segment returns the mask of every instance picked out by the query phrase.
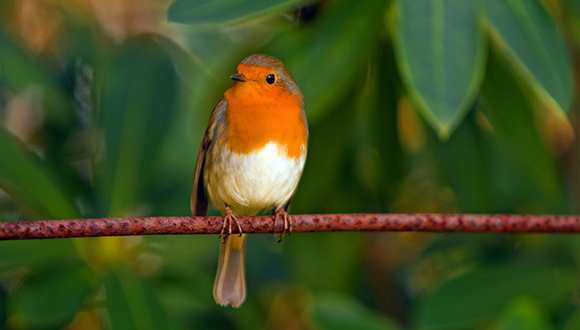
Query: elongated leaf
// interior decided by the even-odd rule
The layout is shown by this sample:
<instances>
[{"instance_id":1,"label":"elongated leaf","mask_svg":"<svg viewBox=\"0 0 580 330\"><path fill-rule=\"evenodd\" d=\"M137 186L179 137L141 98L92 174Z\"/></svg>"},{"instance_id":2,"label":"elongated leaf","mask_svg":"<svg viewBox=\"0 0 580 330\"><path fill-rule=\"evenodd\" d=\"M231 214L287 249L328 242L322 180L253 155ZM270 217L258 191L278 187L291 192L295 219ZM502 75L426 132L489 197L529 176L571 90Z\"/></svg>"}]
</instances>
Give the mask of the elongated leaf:
<instances>
[{"instance_id":1,"label":"elongated leaf","mask_svg":"<svg viewBox=\"0 0 580 330\"><path fill-rule=\"evenodd\" d=\"M400 0L398 10L398 25L396 43L399 67L411 95L426 119L440 136L447 137L462 119L473 103L478 92L484 72L486 43L479 20L479 1L475 0L456 1L452 0L433 1L429 0Z\"/></svg>"},{"instance_id":2,"label":"elongated leaf","mask_svg":"<svg viewBox=\"0 0 580 330\"><path fill-rule=\"evenodd\" d=\"M362 249L361 244L362 236L357 233L343 233L339 234L327 233L316 233L315 239L305 235L297 235L293 244L289 244L285 246L291 267L290 270L294 278L315 290L339 290L343 292L352 289L351 284L354 280L360 271L360 266L362 255ZM331 276L322 276L319 274L334 274ZM305 254L310 257L304 258Z\"/></svg>"},{"instance_id":3,"label":"elongated leaf","mask_svg":"<svg viewBox=\"0 0 580 330\"><path fill-rule=\"evenodd\" d=\"M201 0L176 0L170 7L168 13L168 20L173 22L189 24L213 24L244 20L253 18L259 16L271 14L288 10L306 1L304 0Z\"/></svg>"},{"instance_id":4,"label":"elongated leaf","mask_svg":"<svg viewBox=\"0 0 580 330\"><path fill-rule=\"evenodd\" d=\"M544 207L551 207L543 212L564 212L568 210L558 208L561 203L562 192L559 180L559 175L553 153L550 152L537 131L532 103L526 92L516 78L506 62L493 49L490 53L486 78L482 90L483 109L493 128L492 136L501 148L528 180L534 184L534 190L538 191L542 196Z\"/></svg>"},{"instance_id":5,"label":"elongated leaf","mask_svg":"<svg viewBox=\"0 0 580 330\"><path fill-rule=\"evenodd\" d=\"M170 56L173 61L177 73L180 77L185 85L193 89L194 85L193 79L200 70L197 66L201 64L195 62L195 57L189 52L173 40L169 38L159 35L154 35L153 40L162 47L163 47Z\"/></svg>"},{"instance_id":6,"label":"elongated leaf","mask_svg":"<svg viewBox=\"0 0 580 330\"><path fill-rule=\"evenodd\" d=\"M279 36L269 49L269 53L281 59L297 81L304 93L308 118L313 123L320 119L340 103L347 88L360 81L353 79L357 74L366 69L364 65L370 54L377 43L386 8L388 1L376 0L363 0L361 1L340 1L325 9L316 20L302 29L293 29Z\"/></svg>"},{"instance_id":7,"label":"elongated leaf","mask_svg":"<svg viewBox=\"0 0 580 330\"><path fill-rule=\"evenodd\" d=\"M7 305L8 293L7 293L5 288L1 286L0 291L0 329L8 329L7 320Z\"/></svg>"},{"instance_id":8,"label":"elongated leaf","mask_svg":"<svg viewBox=\"0 0 580 330\"><path fill-rule=\"evenodd\" d=\"M441 141L431 134L430 144L427 149L430 157L428 161L436 166L444 182L455 192L458 207L466 212L485 213L494 211L494 192L492 188L492 171L489 165L493 160L490 154L490 142L485 137L475 123L475 114L470 114L457 128L453 136L447 141Z\"/></svg>"},{"instance_id":9,"label":"elongated leaf","mask_svg":"<svg viewBox=\"0 0 580 330\"><path fill-rule=\"evenodd\" d=\"M106 298L107 299L106 306L109 314L111 325L113 330L141 330L170 329L174 328L168 319L155 295L150 290L133 271L119 269L112 272L105 282Z\"/></svg>"},{"instance_id":10,"label":"elongated leaf","mask_svg":"<svg viewBox=\"0 0 580 330\"><path fill-rule=\"evenodd\" d=\"M376 81L376 109L372 113L369 119L373 122L371 129L371 134L373 134L373 145L379 153L381 161L381 166L384 171L383 178L376 183L383 190L390 200L400 197L400 182L403 178L407 169L397 127L397 109L399 101L399 94L402 84L401 79L397 70L393 44L385 42L382 46L378 59ZM383 77L389 77L387 80Z\"/></svg>"},{"instance_id":11,"label":"elongated leaf","mask_svg":"<svg viewBox=\"0 0 580 330\"><path fill-rule=\"evenodd\" d=\"M8 193L22 208L38 217L48 219L63 219L79 217L79 213L70 194L60 182L55 173L35 154L30 151L15 137L4 128L0 126L0 187Z\"/></svg>"},{"instance_id":12,"label":"elongated leaf","mask_svg":"<svg viewBox=\"0 0 580 330\"><path fill-rule=\"evenodd\" d=\"M555 21L538 0L491 0L485 1L488 18L497 38L491 39L498 42L504 47L500 48L511 58L518 69L524 71L526 75L532 77L536 87L540 90L546 92L556 101L563 111L568 112L572 101L573 84L571 59L564 38Z\"/></svg>"},{"instance_id":13,"label":"elongated leaf","mask_svg":"<svg viewBox=\"0 0 580 330\"><path fill-rule=\"evenodd\" d=\"M112 57L103 80L99 124L102 128L106 152L104 161L99 164L97 183L111 215L122 215L133 207L145 183L143 181L155 162L159 146L167 131L174 115L177 91L177 76L171 59L164 49L152 40L151 36L143 36L125 43Z\"/></svg>"},{"instance_id":14,"label":"elongated leaf","mask_svg":"<svg viewBox=\"0 0 580 330\"><path fill-rule=\"evenodd\" d=\"M9 299L10 322L18 328L30 329L47 328L62 328L73 319L76 312L80 309L92 290L92 285L84 266L81 262L70 259L32 273L16 290Z\"/></svg>"},{"instance_id":15,"label":"elongated leaf","mask_svg":"<svg viewBox=\"0 0 580 330\"><path fill-rule=\"evenodd\" d=\"M381 315L366 308L355 300L347 297L339 296L317 296L314 300L312 315L315 323L319 329L338 330L345 329L376 330L395 330L401 328L392 321Z\"/></svg>"},{"instance_id":16,"label":"elongated leaf","mask_svg":"<svg viewBox=\"0 0 580 330\"><path fill-rule=\"evenodd\" d=\"M416 322L420 329L461 329L470 328L483 322L489 322L492 318L497 317L512 299L522 295L527 295L542 302L543 306L553 307L566 300L567 296L572 294L576 281L576 273L570 269L535 261L525 264L514 264L491 268L480 268L444 283L432 292L420 298L416 306Z\"/></svg>"},{"instance_id":17,"label":"elongated leaf","mask_svg":"<svg viewBox=\"0 0 580 330\"><path fill-rule=\"evenodd\" d=\"M4 271L20 267L34 267L39 264L45 263L50 260L70 258L72 255L76 255L75 247L72 239L60 240L23 240L5 241L0 244L0 270Z\"/></svg>"},{"instance_id":18,"label":"elongated leaf","mask_svg":"<svg viewBox=\"0 0 580 330\"><path fill-rule=\"evenodd\" d=\"M576 309L571 315L565 323L564 327L561 329L566 330L573 330L580 329L580 309Z\"/></svg>"}]
</instances>

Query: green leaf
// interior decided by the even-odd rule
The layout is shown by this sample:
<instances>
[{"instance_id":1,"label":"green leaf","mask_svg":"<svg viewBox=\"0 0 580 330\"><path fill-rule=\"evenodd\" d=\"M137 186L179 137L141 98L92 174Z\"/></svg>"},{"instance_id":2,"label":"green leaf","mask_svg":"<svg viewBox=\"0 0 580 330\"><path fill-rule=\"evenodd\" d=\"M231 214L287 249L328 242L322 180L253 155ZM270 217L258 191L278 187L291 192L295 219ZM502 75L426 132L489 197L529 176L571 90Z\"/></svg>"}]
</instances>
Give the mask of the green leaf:
<instances>
[{"instance_id":1,"label":"green leaf","mask_svg":"<svg viewBox=\"0 0 580 330\"><path fill-rule=\"evenodd\" d=\"M104 75L101 90L101 95L99 124L104 135L105 157L98 167L98 178L96 182L108 208L108 216L121 216L134 207L134 203L141 197L140 193L145 185L145 179L152 169L159 147L169 128L176 109L178 86L178 78L171 58L162 46L156 43L150 35L132 39L120 47L112 57Z\"/></svg>"},{"instance_id":2,"label":"green leaf","mask_svg":"<svg viewBox=\"0 0 580 330\"><path fill-rule=\"evenodd\" d=\"M316 296L312 308L312 318L317 328L331 330L351 329L370 330L396 330L401 328L392 321L380 314L374 312L368 309L357 301L346 296L334 296L328 295L326 296Z\"/></svg>"},{"instance_id":3,"label":"green leaf","mask_svg":"<svg viewBox=\"0 0 580 330\"><path fill-rule=\"evenodd\" d=\"M440 136L445 138L449 136L471 107L479 91L485 67L486 42L479 19L479 1L475 0L454 1L450 0L400 0L398 8L398 25L395 45L398 53L398 65L409 92L424 117Z\"/></svg>"},{"instance_id":4,"label":"green leaf","mask_svg":"<svg viewBox=\"0 0 580 330\"><path fill-rule=\"evenodd\" d=\"M5 241L0 244L0 270L7 270L19 267L35 267L35 265L41 264L51 260L69 258L77 253L72 239L60 239L58 240L23 240Z\"/></svg>"},{"instance_id":5,"label":"green leaf","mask_svg":"<svg viewBox=\"0 0 580 330\"><path fill-rule=\"evenodd\" d=\"M8 329L7 320L7 305L8 295L5 288L3 287L4 286L0 287L0 329L5 330L3 329Z\"/></svg>"},{"instance_id":6,"label":"green leaf","mask_svg":"<svg viewBox=\"0 0 580 330\"><path fill-rule=\"evenodd\" d=\"M531 77L535 87L555 100L563 111L568 112L571 106L573 95L573 79L572 74L573 70L567 46L554 18L548 13L539 0L489 0L485 1L488 18L493 32L492 40L502 46L501 50L510 58L517 69L525 73L526 77Z\"/></svg>"},{"instance_id":7,"label":"green leaf","mask_svg":"<svg viewBox=\"0 0 580 330\"><path fill-rule=\"evenodd\" d=\"M176 23L193 24L209 24L230 23L286 11L307 1L304 0L204 0L177 0L171 4L168 13L168 20Z\"/></svg>"},{"instance_id":8,"label":"green leaf","mask_svg":"<svg viewBox=\"0 0 580 330\"><path fill-rule=\"evenodd\" d=\"M113 330L141 330L170 329L174 328L167 317L160 303L155 295L141 279L138 275L131 271L122 269L118 269L111 272L105 282L106 298L106 306L109 314L111 325Z\"/></svg>"},{"instance_id":9,"label":"green leaf","mask_svg":"<svg viewBox=\"0 0 580 330\"><path fill-rule=\"evenodd\" d=\"M462 211L477 213L485 213L494 212L494 192L490 184L493 180L491 164L493 160L490 154L490 142L476 124L475 115L469 114L467 118L458 126L455 132L448 141L441 141L432 134L426 149L429 156L425 161L436 166L443 182L453 190L457 204Z\"/></svg>"},{"instance_id":10,"label":"green leaf","mask_svg":"<svg viewBox=\"0 0 580 330\"><path fill-rule=\"evenodd\" d=\"M189 51L180 46L179 44L170 38L160 35L153 35L152 39L168 53L173 61L176 71L184 84L193 89L195 85L193 79L200 70L199 66L202 66L198 59Z\"/></svg>"},{"instance_id":11,"label":"green leaf","mask_svg":"<svg viewBox=\"0 0 580 330\"><path fill-rule=\"evenodd\" d=\"M492 125L492 137L506 155L515 163L517 167L526 177L528 182L532 183L534 189L540 193L544 201L544 207L550 207L543 212L553 213L567 211L560 208L563 194L561 189L558 168L553 153L549 150L537 131L532 102L528 96L530 94L517 79L505 61L500 57L493 47L489 57L487 74L482 89L482 109Z\"/></svg>"},{"instance_id":12,"label":"green leaf","mask_svg":"<svg viewBox=\"0 0 580 330\"><path fill-rule=\"evenodd\" d=\"M527 295L542 302L542 306L550 308L566 301L576 287L576 274L572 269L550 265L537 260L524 264L509 264L502 267L487 267L479 268L444 283L432 291L419 298L416 307L415 321L420 329L465 329L487 322L500 315L502 311L513 298L523 295Z\"/></svg>"},{"instance_id":13,"label":"green leaf","mask_svg":"<svg viewBox=\"0 0 580 330\"><path fill-rule=\"evenodd\" d=\"M319 15L308 25L301 29L292 29L281 34L268 49L268 53L277 57L283 61L303 91L306 102L305 106L309 121L314 123L322 118L340 104L349 87L361 82L355 79L357 75L368 70L364 65L377 44L388 1L376 0L364 0L360 1L341 1L323 6Z\"/></svg>"},{"instance_id":14,"label":"green leaf","mask_svg":"<svg viewBox=\"0 0 580 330\"><path fill-rule=\"evenodd\" d=\"M284 246L291 266L290 271L297 282L303 283L314 290L338 290L343 291L353 290L352 285L360 271L362 256L362 250L361 243L363 236L359 233L315 233L317 234L297 235L292 237L292 243ZM326 276L320 274L333 274Z\"/></svg>"},{"instance_id":15,"label":"green leaf","mask_svg":"<svg viewBox=\"0 0 580 330\"><path fill-rule=\"evenodd\" d=\"M553 330L554 328L550 323L550 317L548 314L536 300L528 296L524 296L515 299L509 304L504 315L500 318L498 330Z\"/></svg>"},{"instance_id":16,"label":"green leaf","mask_svg":"<svg viewBox=\"0 0 580 330\"><path fill-rule=\"evenodd\" d=\"M377 71L375 76L376 82L374 93L375 101L374 108L369 117L369 121L372 122L368 130L371 135L372 147L378 152L380 159L380 165L383 170L382 179L376 182L376 186L388 196L388 200L387 204L391 204L393 200L400 197L400 182L405 177L405 173L408 169L398 132L397 112L402 84L396 65L396 60L394 50L394 46L389 42L383 42L378 55ZM387 80L383 77L389 77Z\"/></svg>"},{"instance_id":17,"label":"green leaf","mask_svg":"<svg viewBox=\"0 0 580 330\"><path fill-rule=\"evenodd\" d=\"M577 308L568 319L565 323L562 329L565 330L575 330L580 329L580 309Z\"/></svg>"},{"instance_id":18,"label":"green leaf","mask_svg":"<svg viewBox=\"0 0 580 330\"><path fill-rule=\"evenodd\" d=\"M73 319L77 311L81 308L91 292L93 287L86 271L85 265L75 260L69 259L33 272L30 276L26 277L24 281L9 298L9 318L11 325L15 328L62 328Z\"/></svg>"},{"instance_id":19,"label":"green leaf","mask_svg":"<svg viewBox=\"0 0 580 330\"><path fill-rule=\"evenodd\" d=\"M24 144L4 128L0 127L0 171L0 187L4 190L13 198L15 202L27 211L38 217L48 219L58 219L79 218L79 213L70 194L62 184L54 171L35 154L27 149Z\"/></svg>"}]
</instances>

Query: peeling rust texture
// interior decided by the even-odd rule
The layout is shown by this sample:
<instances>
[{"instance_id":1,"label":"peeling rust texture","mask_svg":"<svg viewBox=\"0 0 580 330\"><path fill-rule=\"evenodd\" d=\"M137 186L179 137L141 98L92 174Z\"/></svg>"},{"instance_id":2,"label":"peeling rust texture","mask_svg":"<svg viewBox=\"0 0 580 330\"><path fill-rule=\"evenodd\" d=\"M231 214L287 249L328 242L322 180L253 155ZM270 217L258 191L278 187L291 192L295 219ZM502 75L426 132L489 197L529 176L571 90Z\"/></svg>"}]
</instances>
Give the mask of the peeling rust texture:
<instances>
[{"instance_id":1,"label":"peeling rust texture","mask_svg":"<svg viewBox=\"0 0 580 330\"><path fill-rule=\"evenodd\" d=\"M486 215L464 214L325 214L323 215L292 215L293 232L342 231L415 231L438 232L497 232L520 233L580 233L580 216L548 215ZM221 229L223 217L142 217L140 218L113 218L33 221L0 223L0 240L44 239L51 238L143 235L206 234L218 234ZM281 233L283 224L279 222L273 231L274 216L258 216L254 217L238 217L244 233ZM236 227L232 233L237 233Z\"/></svg>"}]
</instances>

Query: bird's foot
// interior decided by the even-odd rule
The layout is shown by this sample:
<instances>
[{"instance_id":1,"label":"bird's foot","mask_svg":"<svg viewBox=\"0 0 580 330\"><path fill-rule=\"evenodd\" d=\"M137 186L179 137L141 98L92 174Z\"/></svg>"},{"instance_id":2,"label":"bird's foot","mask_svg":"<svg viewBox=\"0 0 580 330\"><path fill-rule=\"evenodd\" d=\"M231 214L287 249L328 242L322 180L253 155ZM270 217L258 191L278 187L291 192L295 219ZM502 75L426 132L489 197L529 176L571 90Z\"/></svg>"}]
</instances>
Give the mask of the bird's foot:
<instances>
[{"instance_id":1,"label":"bird's foot","mask_svg":"<svg viewBox=\"0 0 580 330\"><path fill-rule=\"evenodd\" d=\"M223 242L225 243L227 237L231 234L232 234L232 222L233 224L234 222L238 229L238 231L240 235L241 236L243 232L236 216L234 215L232 210L226 205L225 214L223 218L223 222L222 227L219 238L223 238Z\"/></svg>"},{"instance_id":2,"label":"bird's foot","mask_svg":"<svg viewBox=\"0 0 580 330\"><path fill-rule=\"evenodd\" d=\"M292 233L292 220L289 215L283 208L280 208L276 210L275 215L275 219L274 223L273 230L275 229L279 218L282 218L283 222L283 230L281 234L280 238L278 241L279 243L283 239L286 232L290 234Z\"/></svg>"}]
</instances>

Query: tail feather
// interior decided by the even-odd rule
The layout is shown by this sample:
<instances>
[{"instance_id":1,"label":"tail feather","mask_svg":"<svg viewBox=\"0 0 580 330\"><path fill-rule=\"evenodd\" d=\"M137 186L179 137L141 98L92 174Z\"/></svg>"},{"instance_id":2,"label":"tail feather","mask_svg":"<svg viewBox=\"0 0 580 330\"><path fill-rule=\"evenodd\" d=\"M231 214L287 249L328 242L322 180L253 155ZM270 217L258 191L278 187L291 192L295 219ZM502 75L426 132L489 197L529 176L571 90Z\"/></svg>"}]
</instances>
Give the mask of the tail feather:
<instances>
[{"instance_id":1,"label":"tail feather","mask_svg":"<svg viewBox=\"0 0 580 330\"><path fill-rule=\"evenodd\" d=\"M239 307L245 299L246 294L245 275L244 259L246 243L246 235L240 236L236 234L232 234L227 237L221 246L218 264L218 268L214 284L213 293L214 298L217 303L223 306L230 304L234 307Z\"/></svg>"}]
</instances>

